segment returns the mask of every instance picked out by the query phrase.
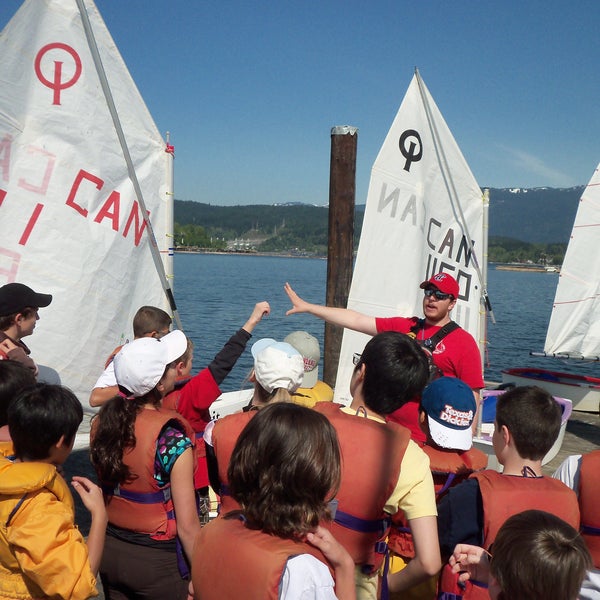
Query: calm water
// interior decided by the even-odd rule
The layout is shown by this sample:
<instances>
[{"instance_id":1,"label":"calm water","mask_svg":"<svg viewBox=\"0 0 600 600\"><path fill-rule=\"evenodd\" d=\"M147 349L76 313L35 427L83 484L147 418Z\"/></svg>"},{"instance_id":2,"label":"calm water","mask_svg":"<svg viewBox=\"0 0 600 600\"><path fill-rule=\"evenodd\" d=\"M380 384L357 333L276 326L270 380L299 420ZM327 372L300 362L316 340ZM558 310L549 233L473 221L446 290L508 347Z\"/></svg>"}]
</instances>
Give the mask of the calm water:
<instances>
[{"instance_id":1,"label":"calm water","mask_svg":"<svg viewBox=\"0 0 600 600\"><path fill-rule=\"evenodd\" d=\"M320 304L326 300L326 260L236 255L177 254L175 258L175 295L184 330L195 342L194 370L205 367L234 331L243 325L257 302L267 299L271 306L271 314L257 326L252 338L273 337L280 340L294 330L303 329L316 336L323 346L324 325L322 321L307 315L284 316L290 305L282 286L288 280L302 297ZM542 351L558 278L557 274L498 271L491 267L488 274L488 287L496 322L488 324L488 345L485 374L486 380L501 381L501 369L509 367L534 367L599 375L600 367L596 364L569 363L529 356L529 351ZM248 350L240 359L221 387L225 392L240 389L253 364Z\"/></svg>"}]
</instances>

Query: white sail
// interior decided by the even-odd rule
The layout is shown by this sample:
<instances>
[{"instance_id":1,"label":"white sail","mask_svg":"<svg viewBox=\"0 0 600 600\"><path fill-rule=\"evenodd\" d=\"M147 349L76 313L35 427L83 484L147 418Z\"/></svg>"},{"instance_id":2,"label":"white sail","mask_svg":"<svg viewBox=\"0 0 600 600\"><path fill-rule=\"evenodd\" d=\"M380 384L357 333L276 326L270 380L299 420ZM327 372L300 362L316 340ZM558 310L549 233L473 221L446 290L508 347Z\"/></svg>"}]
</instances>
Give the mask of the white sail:
<instances>
[{"instance_id":1,"label":"white sail","mask_svg":"<svg viewBox=\"0 0 600 600\"><path fill-rule=\"evenodd\" d=\"M422 316L422 292L418 284L441 271L451 273L460 283L460 295L452 317L480 341L481 273L474 255L482 250L483 228L483 206L482 193L443 118L420 76L416 72L372 169L361 236L347 307L372 316ZM350 402L349 383L353 369L352 354L360 353L369 337L345 329L342 344L336 384L336 401L346 403Z\"/></svg>"},{"instance_id":2,"label":"white sail","mask_svg":"<svg viewBox=\"0 0 600 600\"><path fill-rule=\"evenodd\" d=\"M131 326L133 314L142 305L156 305L167 309L166 297L149 248L154 245L143 219L141 206L144 201L161 251L173 245L166 229L172 197L168 181L172 159L93 1L78 0L86 9L143 197L136 194L84 30L82 16L76 0L26 1L0 35L0 280L0 285L17 280L40 292L53 294L53 303L40 311L41 319L33 336L25 340L45 377L55 377L75 391L85 407L93 383L101 371L107 354L120 342L132 337Z\"/></svg>"},{"instance_id":3,"label":"white sail","mask_svg":"<svg viewBox=\"0 0 600 600\"><path fill-rule=\"evenodd\" d=\"M598 249L600 226L600 165L596 169L580 200L570 240L561 270L544 348L545 352L551 355L558 354L578 358L598 360L600 355L600 253Z\"/></svg>"}]
</instances>

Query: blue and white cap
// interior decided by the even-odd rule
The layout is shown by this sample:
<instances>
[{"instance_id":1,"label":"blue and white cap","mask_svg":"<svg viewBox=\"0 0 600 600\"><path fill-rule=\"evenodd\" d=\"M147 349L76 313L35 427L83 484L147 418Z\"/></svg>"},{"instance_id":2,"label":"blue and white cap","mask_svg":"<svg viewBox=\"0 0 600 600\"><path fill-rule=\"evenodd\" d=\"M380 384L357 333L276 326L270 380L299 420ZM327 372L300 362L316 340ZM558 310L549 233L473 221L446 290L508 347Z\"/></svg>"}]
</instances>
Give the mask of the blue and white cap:
<instances>
[{"instance_id":1,"label":"blue and white cap","mask_svg":"<svg viewBox=\"0 0 600 600\"><path fill-rule=\"evenodd\" d=\"M304 369L304 361L302 355L290 344L283 342L278 342L271 338L263 338L254 343L251 349L254 360L254 373L257 381L269 394L280 387L292 393L302 384Z\"/></svg>"},{"instance_id":2,"label":"blue and white cap","mask_svg":"<svg viewBox=\"0 0 600 600\"><path fill-rule=\"evenodd\" d=\"M472 389L460 379L451 377L441 377L430 383L423 392L421 399L421 407L427 414L430 433L433 440L439 447L458 450L469 450L472 446L472 425L476 412L476 404Z\"/></svg>"}]
</instances>

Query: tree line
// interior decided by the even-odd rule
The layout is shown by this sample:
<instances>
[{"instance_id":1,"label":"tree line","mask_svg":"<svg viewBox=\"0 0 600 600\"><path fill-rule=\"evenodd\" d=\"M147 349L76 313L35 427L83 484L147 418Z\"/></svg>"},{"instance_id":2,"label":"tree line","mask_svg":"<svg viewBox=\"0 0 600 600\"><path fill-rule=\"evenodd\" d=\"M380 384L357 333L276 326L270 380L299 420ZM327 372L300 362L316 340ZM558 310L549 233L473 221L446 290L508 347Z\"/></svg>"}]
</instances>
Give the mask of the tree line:
<instances>
[{"instance_id":1,"label":"tree line","mask_svg":"<svg viewBox=\"0 0 600 600\"><path fill-rule=\"evenodd\" d=\"M235 241L240 241L239 247L258 252L304 253L308 255L327 256L328 208L305 205L283 205L277 206L261 205L226 207L183 201L175 201L175 246L220 251L232 249ZM490 236L488 244L488 258L490 262L508 263L512 262L523 263L529 262L553 265L561 265L566 249L566 243L530 243L504 236ZM364 215L364 206L357 206L355 212L354 248L357 249Z\"/></svg>"}]
</instances>

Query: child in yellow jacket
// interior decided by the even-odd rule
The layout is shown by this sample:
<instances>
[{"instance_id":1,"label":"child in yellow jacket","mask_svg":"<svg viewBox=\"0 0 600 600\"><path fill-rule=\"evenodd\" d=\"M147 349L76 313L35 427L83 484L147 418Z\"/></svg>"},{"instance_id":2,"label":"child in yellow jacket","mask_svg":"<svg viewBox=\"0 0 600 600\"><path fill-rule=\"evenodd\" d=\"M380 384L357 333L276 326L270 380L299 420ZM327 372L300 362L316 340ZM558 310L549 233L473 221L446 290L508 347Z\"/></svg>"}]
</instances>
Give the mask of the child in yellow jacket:
<instances>
[{"instance_id":1,"label":"child in yellow jacket","mask_svg":"<svg viewBox=\"0 0 600 600\"><path fill-rule=\"evenodd\" d=\"M22 391L11 404L8 410L8 424L14 451L5 447L0 459L0 599L20 599L50 597L60 599L82 600L97 594L96 577L101 557L107 519L101 489L85 477L73 477L72 484L91 514L92 520L87 544L74 523L74 507L73 498L67 484L57 470L70 454L77 429L83 418L82 408L74 393L58 385L38 384Z\"/></svg>"}]
</instances>

